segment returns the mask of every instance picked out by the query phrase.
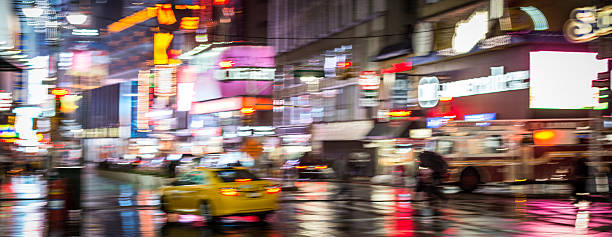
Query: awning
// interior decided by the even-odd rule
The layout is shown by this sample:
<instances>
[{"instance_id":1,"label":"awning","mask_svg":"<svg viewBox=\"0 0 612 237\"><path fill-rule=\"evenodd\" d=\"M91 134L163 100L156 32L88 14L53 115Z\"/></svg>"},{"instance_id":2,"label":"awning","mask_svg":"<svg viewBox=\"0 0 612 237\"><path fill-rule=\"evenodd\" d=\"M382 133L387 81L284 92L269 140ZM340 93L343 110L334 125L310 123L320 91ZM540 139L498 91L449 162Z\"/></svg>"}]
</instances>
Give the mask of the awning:
<instances>
[{"instance_id":1,"label":"awning","mask_svg":"<svg viewBox=\"0 0 612 237\"><path fill-rule=\"evenodd\" d=\"M401 56L406 55L412 52L412 47L410 42L406 41L400 43L387 46L380 50L378 54L370 59L370 61L375 62L377 62L390 59Z\"/></svg>"},{"instance_id":2,"label":"awning","mask_svg":"<svg viewBox=\"0 0 612 237\"><path fill-rule=\"evenodd\" d=\"M398 124L396 123L376 123L370 132L366 135L366 139L376 140L377 139L388 139L395 138L399 137L408 126L411 122L402 122Z\"/></svg>"},{"instance_id":3,"label":"awning","mask_svg":"<svg viewBox=\"0 0 612 237\"><path fill-rule=\"evenodd\" d=\"M16 66L2 57L0 57L0 71L22 71L22 69Z\"/></svg>"},{"instance_id":4,"label":"awning","mask_svg":"<svg viewBox=\"0 0 612 237\"><path fill-rule=\"evenodd\" d=\"M323 123L313 124L312 131L312 141L355 141L364 139L366 134L374 127L373 121L367 120L361 121L355 121L339 122Z\"/></svg>"},{"instance_id":5,"label":"awning","mask_svg":"<svg viewBox=\"0 0 612 237\"><path fill-rule=\"evenodd\" d=\"M404 138L410 138L410 129L419 129L426 128L426 122L416 120L418 121L408 121L396 122L378 123L374 125L374 126L366 136L365 138L371 140L381 139Z\"/></svg>"}]
</instances>

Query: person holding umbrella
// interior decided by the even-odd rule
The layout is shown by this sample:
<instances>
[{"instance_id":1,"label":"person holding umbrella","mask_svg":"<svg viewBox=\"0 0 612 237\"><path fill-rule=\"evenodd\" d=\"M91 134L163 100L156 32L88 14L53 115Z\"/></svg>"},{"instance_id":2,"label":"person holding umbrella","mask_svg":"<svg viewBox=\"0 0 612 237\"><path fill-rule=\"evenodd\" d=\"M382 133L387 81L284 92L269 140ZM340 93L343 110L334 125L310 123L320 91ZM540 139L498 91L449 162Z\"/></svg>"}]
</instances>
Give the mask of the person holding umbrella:
<instances>
[{"instance_id":1,"label":"person holding umbrella","mask_svg":"<svg viewBox=\"0 0 612 237\"><path fill-rule=\"evenodd\" d=\"M417 182L417 192L426 192L430 196L435 196L443 200L447 200L447 199L443 192L439 189L439 185L441 185L444 177L447 173L448 165L441 155L431 151L424 151L418 156L419 160L419 172Z\"/></svg>"}]
</instances>

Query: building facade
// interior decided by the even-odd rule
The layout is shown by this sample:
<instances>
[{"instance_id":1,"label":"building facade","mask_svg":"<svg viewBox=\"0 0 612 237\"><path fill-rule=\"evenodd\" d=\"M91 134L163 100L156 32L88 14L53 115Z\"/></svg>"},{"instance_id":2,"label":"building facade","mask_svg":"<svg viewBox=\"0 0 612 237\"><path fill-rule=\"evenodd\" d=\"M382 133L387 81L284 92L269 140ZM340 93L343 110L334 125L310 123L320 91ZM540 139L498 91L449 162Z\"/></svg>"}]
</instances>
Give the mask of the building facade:
<instances>
[{"instance_id":1,"label":"building facade","mask_svg":"<svg viewBox=\"0 0 612 237\"><path fill-rule=\"evenodd\" d=\"M295 159L305 152L311 152L328 162L339 159L351 159L355 157L365 157L363 168L359 170L359 175L370 176L374 174L374 150L363 147L362 140L373 127L376 108L379 104L378 97L379 64L372 60L385 47L407 41L413 18L413 1L297 1L276 0L269 1L268 44L274 46L276 52L277 76L274 87L274 122L276 131L282 142L283 153L287 159ZM374 83L367 92L359 84L360 73L368 81Z\"/></svg>"}]
</instances>

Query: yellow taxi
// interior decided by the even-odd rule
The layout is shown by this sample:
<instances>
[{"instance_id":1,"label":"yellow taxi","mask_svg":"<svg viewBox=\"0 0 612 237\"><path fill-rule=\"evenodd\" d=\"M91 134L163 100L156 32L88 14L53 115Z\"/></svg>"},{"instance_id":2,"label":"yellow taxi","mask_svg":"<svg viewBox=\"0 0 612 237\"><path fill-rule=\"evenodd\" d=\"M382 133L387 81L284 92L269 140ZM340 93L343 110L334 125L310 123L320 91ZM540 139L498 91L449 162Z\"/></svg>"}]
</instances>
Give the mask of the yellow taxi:
<instances>
[{"instance_id":1,"label":"yellow taxi","mask_svg":"<svg viewBox=\"0 0 612 237\"><path fill-rule=\"evenodd\" d=\"M211 223L217 221L219 217L239 215L254 215L259 217L260 221L265 221L267 215L268 215L277 209L277 199L281 190L280 186L269 181L259 179L245 168L241 167L229 167L227 168L198 168L185 174L180 177L169 186L162 187L160 191L160 202L162 211L168 213L191 214L201 215L207 222Z\"/></svg>"}]
</instances>

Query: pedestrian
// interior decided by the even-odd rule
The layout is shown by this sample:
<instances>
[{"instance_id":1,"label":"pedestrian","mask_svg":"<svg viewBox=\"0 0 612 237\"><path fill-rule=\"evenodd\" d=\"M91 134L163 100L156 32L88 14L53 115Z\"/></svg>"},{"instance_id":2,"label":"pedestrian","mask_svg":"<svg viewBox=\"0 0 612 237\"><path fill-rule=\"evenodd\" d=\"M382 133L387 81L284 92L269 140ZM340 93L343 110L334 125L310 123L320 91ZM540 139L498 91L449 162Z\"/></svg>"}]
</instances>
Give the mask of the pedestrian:
<instances>
[{"instance_id":1,"label":"pedestrian","mask_svg":"<svg viewBox=\"0 0 612 237\"><path fill-rule=\"evenodd\" d=\"M341 158L334 161L334 169L336 173L339 180L339 185L340 187L337 196L350 196L351 192L351 181L352 181L351 177L352 175L350 163L345 159Z\"/></svg>"},{"instance_id":2,"label":"pedestrian","mask_svg":"<svg viewBox=\"0 0 612 237\"><path fill-rule=\"evenodd\" d=\"M434 196L446 202L447 198L440 188L439 186L443 183L443 179L447 173L448 165L441 155L437 153L430 151L423 151L419 156L421 171L423 168L430 169L425 176L431 179L426 182L419 180L419 183L417 185L417 191L423 191L430 195L430 196ZM423 175L419 175L419 179L421 179ZM423 171L419 172L422 173Z\"/></svg>"},{"instance_id":3,"label":"pedestrian","mask_svg":"<svg viewBox=\"0 0 612 237\"><path fill-rule=\"evenodd\" d=\"M573 190L572 194L575 199L574 204L584 200L587 192L586 188L586 184L588 177L588 166L586 163L586 158L577 158L574 164L574 177L572 181Z\"/></svg>"},{"instance_id":4,"label":"pedestrian","mask_svg":"<svg viewBox=\"0 0 612 237\"><path fill-rule=\"evenodd\" d=\"M406 172L405 166L403 164L399 164L395 166L394 169L393 173L395 174L393 178L394 178L394 183L397 185L403 186L405 184Z\"/></svg>"},{"instance_id":5,"label":"pedestrian","mask_svg":"<svg viewBox=\"0 0 612 237\"><path fill-rule=\"evenodd\" d=\"M2 163L0 163L0 183L1 183L4 181L5 171L6 173L5 169L5 165Z\"/></svg>"},{"instance_id":6,"label":"pedestrian","mask_svg":"<svg viewBox=\"0 0 612 237\"><path fill-rule=\"evenodd\" d=\"M168 175L171 179L172 178L176 177L176 172L177 160L171 160L169 164L168 165Z\"/></svg>"}]
</instances>

